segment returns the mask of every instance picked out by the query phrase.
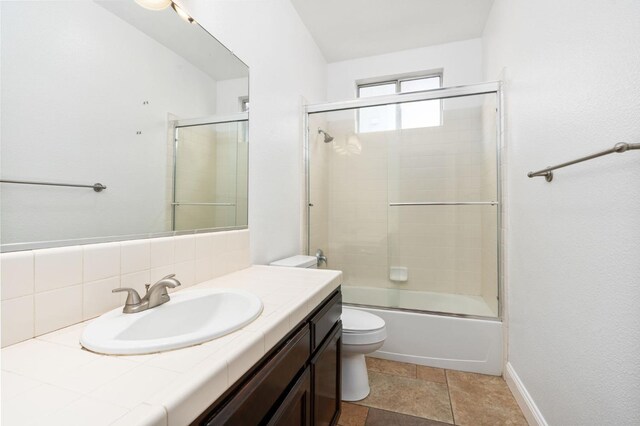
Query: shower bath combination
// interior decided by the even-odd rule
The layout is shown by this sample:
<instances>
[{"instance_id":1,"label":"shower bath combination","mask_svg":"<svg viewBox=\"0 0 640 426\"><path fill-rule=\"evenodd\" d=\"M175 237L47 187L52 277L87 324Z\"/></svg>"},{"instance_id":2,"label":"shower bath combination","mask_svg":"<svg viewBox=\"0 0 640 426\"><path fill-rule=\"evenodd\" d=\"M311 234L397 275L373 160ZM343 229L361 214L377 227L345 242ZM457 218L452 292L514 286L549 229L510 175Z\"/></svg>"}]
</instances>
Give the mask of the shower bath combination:
<instances>
[{"instance_id":1,"label":"shower bath combination","mask_svg":"<svg viewBox=\"0 0 640 426\"><path fill-rule=\"evenodd\" d=\"M342 291L345 305L380 316L388 326L388 339L375 356L400 361L498 375L502 372L502 332L500 296L501 187L500 183L501 109L500 82L399 94L392 105L388 94L376 104L375 97L307 106L306 115L307 230L307 254L322 249L332 261L331 269L344 271ZM358 155L345 151L345 146L323 149L324 145L334 140L334 135L341 141L358 140ZM399 281L392 271L405 270L405 278Z\"/></svg>"}]
</instances>

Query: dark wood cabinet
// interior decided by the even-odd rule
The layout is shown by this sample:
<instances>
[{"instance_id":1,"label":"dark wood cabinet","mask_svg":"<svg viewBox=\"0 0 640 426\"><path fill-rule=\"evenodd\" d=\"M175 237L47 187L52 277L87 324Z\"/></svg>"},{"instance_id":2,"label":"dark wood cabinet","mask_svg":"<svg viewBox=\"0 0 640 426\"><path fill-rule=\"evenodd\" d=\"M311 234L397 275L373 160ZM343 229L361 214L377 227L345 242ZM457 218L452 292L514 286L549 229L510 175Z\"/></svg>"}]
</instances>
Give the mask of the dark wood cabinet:
<instances>
[{"instance_id":1,"label":"dark wood cabinet","mask_svg":"<svg viewBox=\"0 0 640 426\"><path fill-rule=\"evenodd\" d=\"M261 425L324 426L337 424L340 412L342 326L340 320L342 305L341 293L338 289L326 299L284 338L250 370L194 421L192 425L232 425L244 426Z\"/></svg>"},{"instance_id":2,"label":"dark wood cabinet","mask_svg":"<svg viewBox=\"0 0 640 426\"><path fill-rule=\"evenodd\" d=\"M340 412L341 390L341 349L342 329L341 322L338 322L332 331L312 359L311 363L313 394L313 410L314 426L326 426L336 424L338 420Z\"/></svg>"},{"instance_id":3,"label":"dark wood cabinet","mask_svg":"<svg viewBox=\"0 0 640 426\"><path fill-rule=\"evenodd\" d=\"M309 366L303 373L284 399L282 403L267 424L270 426L311 426L311 377Z\"/></svg>"}]
</instances>

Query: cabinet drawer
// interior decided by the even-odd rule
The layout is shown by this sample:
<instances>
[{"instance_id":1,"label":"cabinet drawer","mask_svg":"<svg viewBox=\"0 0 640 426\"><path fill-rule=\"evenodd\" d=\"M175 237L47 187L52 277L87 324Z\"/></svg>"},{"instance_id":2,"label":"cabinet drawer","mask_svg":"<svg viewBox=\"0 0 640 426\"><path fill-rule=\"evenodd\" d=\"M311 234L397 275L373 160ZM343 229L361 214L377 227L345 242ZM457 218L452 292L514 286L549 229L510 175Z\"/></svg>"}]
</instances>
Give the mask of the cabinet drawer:
<instances>
[{"instance_id":1,"label":"cabinet drawer","mask_svg":"<svg viewBox=\"0 0 640 426\"><path fill-rule=\"evenodd\" d=\"M256 425L262 423L298 374L305 366L310 356L310 330L308 324L286 342L283 348L267 361L265 365L239 389L235 395L219 410L204 423L207 425Z\"/></svg>"},{"instance_id":2,"label":"cabinet drawer","mask_svg":"<svg viewBox=\"0 0 640 426\"><path fill-rule=\"evenodd\" d=\"M319 347L325 338L340 319L342 311L342 296L340 292L337 292L326 304L321 310L312 317L310 321L312 335L312 351Z\"/></svg>"}]
</instances>

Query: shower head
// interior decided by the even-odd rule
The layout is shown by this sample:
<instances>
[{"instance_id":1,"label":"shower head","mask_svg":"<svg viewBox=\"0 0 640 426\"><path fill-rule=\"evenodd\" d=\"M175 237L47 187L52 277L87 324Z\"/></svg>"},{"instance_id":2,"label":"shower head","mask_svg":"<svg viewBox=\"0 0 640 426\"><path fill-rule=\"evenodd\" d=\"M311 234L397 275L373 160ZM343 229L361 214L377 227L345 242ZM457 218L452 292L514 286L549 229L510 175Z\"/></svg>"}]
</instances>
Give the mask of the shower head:
<instances>
[{"instance_id":1,"label":"shower head","mask_svg":"<svg viewBox=\"0 0 640 426\"><path fill-rule=\"evenodd\" d=\"M334 138L325 131L319 128L318 129L318 134L321 134L321 132L324 136L324 142L327 143L328 143L334 140Z\"/></svg>"}]
</instances>

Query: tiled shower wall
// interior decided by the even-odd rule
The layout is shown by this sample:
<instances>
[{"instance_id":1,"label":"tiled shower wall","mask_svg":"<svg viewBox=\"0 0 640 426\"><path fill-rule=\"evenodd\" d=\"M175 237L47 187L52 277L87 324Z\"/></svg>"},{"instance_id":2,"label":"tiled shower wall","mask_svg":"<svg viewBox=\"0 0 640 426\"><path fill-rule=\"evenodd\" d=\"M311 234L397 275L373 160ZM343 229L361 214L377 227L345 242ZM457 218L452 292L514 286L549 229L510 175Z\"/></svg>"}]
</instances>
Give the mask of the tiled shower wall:
<instances>
[{"instance_id":1,"label":"tiled shower wall","mask_svg":"<svg viewBox=\"0 0 640 426\"><path fill-rule=\"evenodd\" d=\"M233 231L128 241L6 253L0 255L1 273L2 347L15 343L98 316L123 304L126 297L123 293L114 294L110 291L115 288L131 287L144 294L144 283L152 283L166 275L174 273L183 285L180 289L250 266L249 230Z\"/></svg>"},{"instance_id":2,"label":"tiled shower wall","mask_svg":"<svg viewBox=\"0 0 640 426\"><path fill-rule=\"evenodd\" d=\"M326 252L329 248L329 181L330 158L332 150L330 144L325 144L323 136L318 133L318 128L327 129L324 113L309 116L309 157L310 193L311 195L310 202L313 206L310 209L309 226L309 235L312 236L308 254L313 255L317 249L322 249ZM332 259L330 267L333 269L340 269L334 264Z\"/></svg>"},{"instance_id":3,"label":"tiled shower wall","mask_svg":"<svg viewBox=\"0 0 640 426\"><path fill-rule=\"evenodd\" d=\"M222 206L182 205L176 208L176 230L203 229L219 227L247 226L247 158L248 150L246 122L234 122L214 125L194 126L178 129L180 147L177 166L176 195L177 201L196 203L228 203L233 205Z\"/></svg>"},{"instance_id":4,"label":"tiled shower wall","mask_svg":"<svg viewBox=\"0 0 640 426\"><path fill-rule=\"evenodd\" d=\"M245 177L246 175L246 143L242 143L244 123L225 123L216 126L215 135L216 158L214 168L216 176L214 197L211 198L213 202L233 204L235 206L224 206L209 208L214 211L214 227L237 226L237 214L243 203L238 203L237 194L240 187L238 181L241 165L244 159ZM246 199L246 192L239 195Z\"/></svg>"},{"instance_id":5,"label":"tiled shower wall","mask_svg":"<svg viewBox=\"0 0 640 426\"><path fill-rule=\"evenodd\" d=\"M312 252L319 246L327 251L331 268L344 270L345 285L394 288L481 296L495 312L497 287L496 274L496 206L445 206L389 207L389 202L432 201L487 201L496 199L495 120L495 103L493 99L484 106L479 100L474 104L444 109L443 126L372 133L355 133L355 112L318 114L316 120L324 116L329 132L336 138L332 144L325 144L311 133L310 144L311 166L311 230ZM399 283L388 280L390 266L408 267L408 281Z\"/></svg>"},{"instance_id":6,"label":"tiled shower wall","mask_svg":"<svg viewBox=\"0 0 640 426\"><path fill-rule=\"evenodd\" d=\"M493 312L498 312L498 273L499 267L497 250L500 243L498 236L498 230L497 209L501 209L501 206L482 208L481 225L482 240L481 247L482 275L481 279L482 283L481 295ZM498 200L498 193L497 188L498 180L496 175L498 162L497 153L497 145L498 141L496 113L496 102L487 98L481 110L482 130L482 196L485 201Z\"/></svg>"},{"instance_id":7,"label":"tiled shower wall","mask_svg":"<svg viewBox=\"0 0 640 426\"><path fill-rule=\"evenodd\" d=\"M179 142L178 154L176 158L176 171L177 177L175 181L176 200L185 203L223 202L216 199L219 184L218 179L219 168L216 167L220 157L227 157L218 153L220 149L215 126L211 125L202 125L176 129ZM176 207L175 230L202 229L215 227L220 208L207 206L196 206L182 205ZM235 164L235 156L232 163Z\"/></svg>"},{"instance_id":8,"label":"tiled shower wall","mask_svg":"<svg viewBox=\"0 0 640 426\"><path fill-rule=\"evenodd\" d=\"M481 254L482 237L481 220L482 212L490 206L448 206L389 207L391 266L404 266L409 268L409 282L398 284L401 288L480 296L482 291L481 280L483 266ZM403 131L400 139L391 149L390 168L390 201L408 202L415 201L482 201L483 183L481 178L483 169L480 139L481 133L480 109L476 107L444 109L443 126Z\"/></svg>"},{"instance_id":9,"label":"tiled shower wall","mask_svg":"<svg viewBox=\"0 0 640 426\"><path fill-rule=\"evenodd\" d=\"M248 144L248 122L243 122L238 124L238 133L234 142L236 146L236 186L235 201L236 205L235 212L235 226L248 226L248 220Z\"/></svg>"}]
</instances>

